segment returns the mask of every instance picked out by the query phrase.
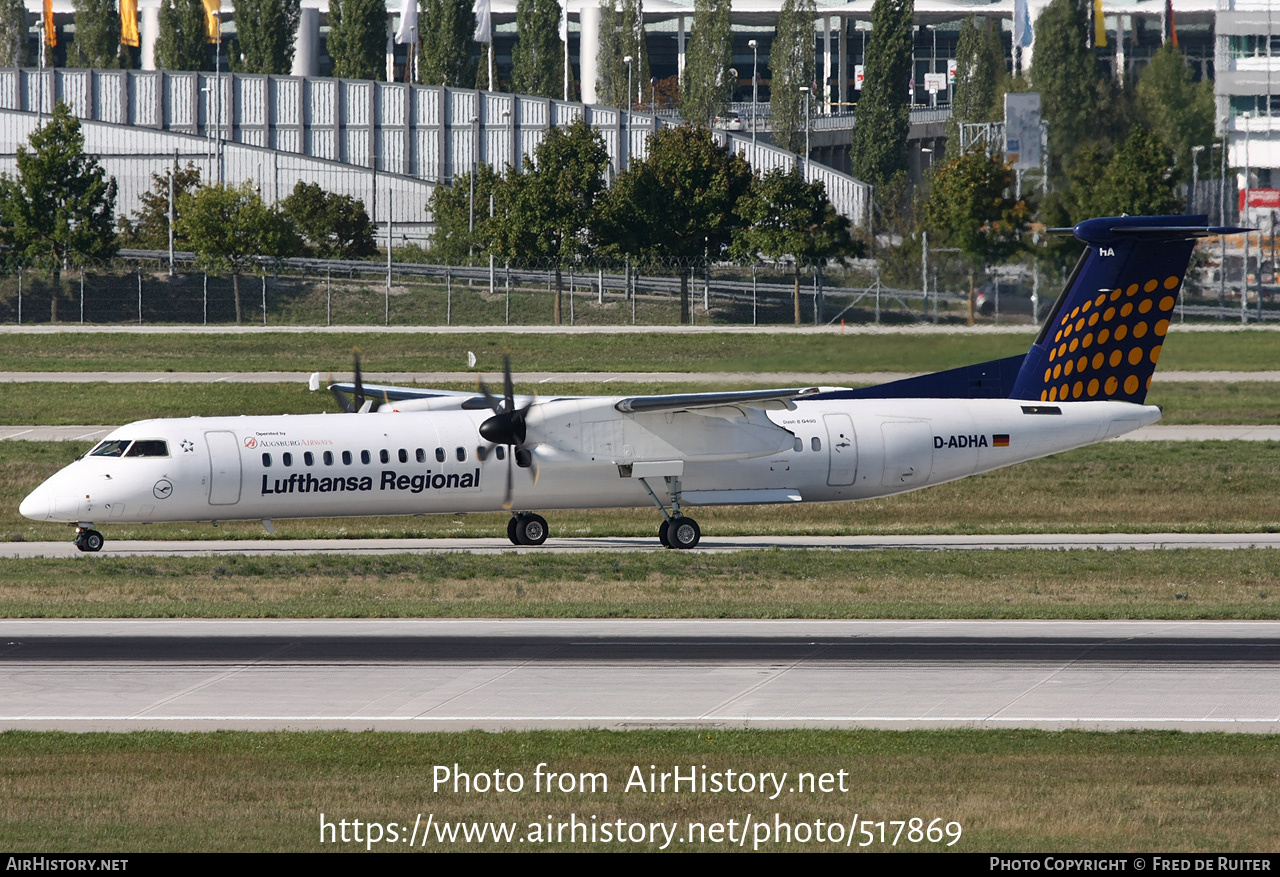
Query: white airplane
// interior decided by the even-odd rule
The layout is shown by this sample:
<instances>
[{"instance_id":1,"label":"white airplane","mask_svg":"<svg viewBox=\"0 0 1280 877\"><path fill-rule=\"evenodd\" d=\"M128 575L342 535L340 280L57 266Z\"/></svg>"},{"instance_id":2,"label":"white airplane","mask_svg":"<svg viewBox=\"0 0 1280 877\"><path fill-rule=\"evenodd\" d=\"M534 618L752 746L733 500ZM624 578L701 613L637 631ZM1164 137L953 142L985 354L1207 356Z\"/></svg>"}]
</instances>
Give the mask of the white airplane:
<instances>
[{"instance_id":1,"label":"white airplane","mask_svg":"<svg viewBox=\"0 0 1280 877\"><path fill-rule=\"evenodd\" d=\"M1204 216L1094 218L1071 230L1088 246L1027 354L858 390L826 387L665 395L533 398L514 394L508 361L501 400L481 384L479 394L363 385L357 360L355 383L330 386L346 414L153 419L125 425L34 490L19 506L28 519L72 523L80 550L97 552L103 545L100 524L261 519L270 531L272 519L512 511L507 535L515 545L542 545L550 530L538 510L656 506L662 516L658 539L670 548L694 548L702 534L688 507L854 500L898 494L1110 439L1160 420L1160 409L1143 404L1196 237L1240 230L1208 227Z\"/></svg>"}]
</instances>

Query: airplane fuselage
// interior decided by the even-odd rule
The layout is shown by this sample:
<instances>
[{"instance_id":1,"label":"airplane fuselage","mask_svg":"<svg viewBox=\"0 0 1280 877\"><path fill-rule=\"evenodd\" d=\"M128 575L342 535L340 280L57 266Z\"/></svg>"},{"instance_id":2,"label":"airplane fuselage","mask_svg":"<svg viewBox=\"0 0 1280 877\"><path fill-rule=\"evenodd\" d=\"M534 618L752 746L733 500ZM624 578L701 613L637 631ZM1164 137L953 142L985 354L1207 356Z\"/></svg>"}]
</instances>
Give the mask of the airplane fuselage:
<instances>
[{"instance_id":1,"label":"airplane fuselage","mask_svg":"<svg viewBox=\"0 0 1280 877\"><path fill-rule=\"evenodd\" d=\"M630 417L611 410L616 398L555 399L535 426L538 476L515 468L510 509L542 510L653 506L642 478L661 495L670 476L677 477L685 506L858 500L906 492L1105 440L1159 420L1159 408L1117 401L1047 403L1005 399L797 400L792 411L714 412L710 422L724 424L725 436L748 437L717 443L707 415L685 412ZM96 450L53 475L23 502L20 512L29 518L82 525L485 512L503 511L511 449L487 444L477 433L488 411L447 410L418 412L160 419L135 422L113 431ZM100 455L104 447L121 455Z\"/></svg>"}]
</instances>

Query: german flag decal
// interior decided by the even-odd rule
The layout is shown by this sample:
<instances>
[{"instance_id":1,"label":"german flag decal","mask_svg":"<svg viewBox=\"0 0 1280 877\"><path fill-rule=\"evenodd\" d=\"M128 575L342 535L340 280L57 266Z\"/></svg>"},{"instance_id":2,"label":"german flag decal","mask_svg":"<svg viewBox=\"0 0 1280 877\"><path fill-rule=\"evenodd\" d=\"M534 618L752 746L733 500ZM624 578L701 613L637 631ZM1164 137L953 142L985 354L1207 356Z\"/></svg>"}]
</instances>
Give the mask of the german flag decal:
<instances>
[{"instance_id":1,"label":"german flag decal","mask_svg":"<svg viewBox=\"0 0 1280 877\"><path fill-rule=\"evenodd\" d=\"M1009 434L995 434L992 438L993 447L1009 447L1010 439Z\"/></svg>"}]
</instances>

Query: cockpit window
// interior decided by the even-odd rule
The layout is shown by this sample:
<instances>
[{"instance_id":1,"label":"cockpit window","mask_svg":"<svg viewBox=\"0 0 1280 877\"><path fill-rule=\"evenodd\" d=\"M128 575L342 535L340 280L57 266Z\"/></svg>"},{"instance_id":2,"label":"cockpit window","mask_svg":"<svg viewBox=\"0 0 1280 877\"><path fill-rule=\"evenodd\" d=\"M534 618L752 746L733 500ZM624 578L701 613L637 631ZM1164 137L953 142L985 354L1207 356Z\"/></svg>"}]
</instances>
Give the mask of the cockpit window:
<instances>
[{"instance_id":1,"label":"cockpit window","mask_svg":"<svg viewBox=\"0 0 1280 877\"><path fill-rule=\"evenodd\" d=\"M133 443L124 456L128 457L167 457L169 454L166 441L160 440L139 440Z\"/></svg>"},{"instance_id":2,"label":"cockpit window","mask_svg":"<svg viewBox=\"0 0 1280 877\"><path fill-rule=\"evenodd\" d=\"M123 456L126 449L130 442L129 440L107 440L98 445L91 453L90 456L111 457L118 457Z\"/></svg>"}]
</instances>

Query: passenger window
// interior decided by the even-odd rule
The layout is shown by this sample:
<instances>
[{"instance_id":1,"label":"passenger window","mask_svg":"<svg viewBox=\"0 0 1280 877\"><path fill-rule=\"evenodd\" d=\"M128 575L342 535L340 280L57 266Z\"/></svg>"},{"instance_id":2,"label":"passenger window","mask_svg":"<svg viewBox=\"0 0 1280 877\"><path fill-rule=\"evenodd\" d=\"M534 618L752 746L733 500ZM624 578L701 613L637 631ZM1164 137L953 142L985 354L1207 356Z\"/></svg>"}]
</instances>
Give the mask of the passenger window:
<instances>
[{"instance_id":1,"label":"passenger window","mask_svg":"<svg viewBox=\"0 0 1280 877\"><path fill-rule=\"evenodd\" d=\"M126 449L129 444L129 440L110 440L103 442L91 452L90 456L113 457L118 457L123 456Z\"/></svg>"},{"instance_id":2,"label":"passenger window","mask_svg":"<svg viewBox=\"0 0 1280 877\"><path fill-rule=\"evenodd\" d=\"M814 452L822 450L822 446L820 438L815 436L811 440L811 447Z\"/></svg>"},{"instance_id":3,"label":"passenger window","mask_svg":"<svg viewBox=\"0 0 1280 877\"><path fill-rule=\"evenodd\" d=\"M368 465L371 461L371 456L369 450L361 450L361 458L362 464Z\"/></svg>"},{"instance_id":4,"label":"passenger window","mask_svg":"<svg viewBox=\"0 0 1280 877\"><path fill-rule=\"evenodd\" d=\"M304 452L304 464L308 467L314 466L314 458L312 452Z\"/></svg>"},{"instance_id":5,"label":"passenger window","mask_svg":"<svg viewBox=\"0 0 1280 877\"><path fill-rule=\"evenodd\" d=\"M466 451L465 447L456 447L456 457L459 462L465 462L467 458Z\"/></svg>"},{"instance_id":6,"label":"passenger window","mask_svg":"<svg viewBox=\"0 0 1280 877\"><path fill-rule=\"evenodd\" d=\"M803 451L803 440L797 436L794 441L794 451L798 453Z\"/></svg>"},{"instance_id":7,"label":"passenger window","mask_svg":"<svg viewBox=\"0 0 1280 877\"><path fill-rule=\"evenodd\" d=\"M435 455L438 462L444 462L446 457L445 456L445 452L443 448L438 447L435 452Z\"/></svg>"},{"instance_id":8,"label":"passenger window","mask_svg":"<svg viewBox=\"0 0 1280 877\"><path fill-rule=\"evenodd\" d=\"M385 464L389 463L390 457L389 452L385 449L381 449L379 456L381 463Z\"/></svg>"},{"instance_id":9,"label":"passenger window","mask_svg":"<svg viewBox=\"0 0 1280 877\"><path fill-rule=\"evenodd\" d=\"M398 453L399 463L407 463L408 459L408 454L406 449L401 448Z\"/></svg>"},{"instance_id":10,"label":"passenger window","mask_svg":"<svg viewBox=\"0 0 1280 877\"><path fill-rule=\"evenodd\" d=\"M166 442L159 440L140 440L134 442L128 450L125 456L130 457L165 457L169 456Z\"/></svg>"},{"instance_id":11,"label":"passenger window","mask_svg":"<svg viewBox=\"0 0 1280 877\"><path fill-rule=\"evenodd\" d=\"M343 451L341 457L343 465L350 466L353 460L352 455L350 451Z\"/></svg>"},{"instance_id":12,"label":"passenger window","mask_svg":"<svg viewBox=\"0 0 1280 877\"><path fill-rule=\"evenodd\" d=\"M324 464L327 466L333 466L333 451L324 451Z\"/></svg>"},{"instance_id":13,"label":"passenger window","mask_svg":"<svg viewBox=\"0 0 1280 877\"><path fill-rule=\"evenodd\" d=\"M478 461L483 462L485 461L487 455L485 446L477 446L476 451L476 456Z\"/></svg>"},{"instance_id":14,"label":"passenger window","mask_svg":"<svg viewBox=\"0 0 1280 877\"><path fill-rule=\"evenodd\" d=\"M272 463L271 453L263 453L261 456L263 466L267 468L271 467Z\"/></svg>"},{"instance_id":15,"label":"passenger window","mask_svg":"<svg viewBox=\"0 0 1280 877\"><path fill-rule=\"evenodd\" d=\"M291 452L284 452L282 455L282 461L284 466L289 467L293 466L293 458Z\"/></svg>"},{"instance_id":16,"label":"passenger window","mask_svg":"<svg viewBox=\"0 0 1280 877\"><path fill-rule=\"evenodd\" d=\"M500 461L505 459L505 448L501 445L497 445L495 448L495 452L496 458Z\"/></svg>"},{"instance_id":17,"label":"passenger window","mask_svg":"<svg viewBox=\"0 0 1280 877\"><path fill-rule=\"evenodd\" d=\"M424 448L416 448L416 461L419 463L426 463L426 454Z\"/></svg>"}]
</instances>

